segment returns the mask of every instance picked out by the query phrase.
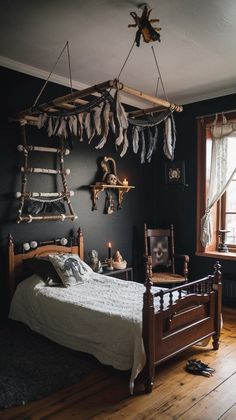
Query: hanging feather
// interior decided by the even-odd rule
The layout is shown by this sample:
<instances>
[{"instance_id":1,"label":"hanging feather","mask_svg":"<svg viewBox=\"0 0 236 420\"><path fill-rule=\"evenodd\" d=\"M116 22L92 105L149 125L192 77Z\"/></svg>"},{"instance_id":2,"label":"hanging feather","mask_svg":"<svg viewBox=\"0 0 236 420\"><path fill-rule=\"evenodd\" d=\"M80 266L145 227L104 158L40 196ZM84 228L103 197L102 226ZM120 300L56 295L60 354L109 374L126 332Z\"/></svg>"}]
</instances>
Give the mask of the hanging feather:
<instances>
[{"instance_id":1,"label":"hanging feather","mask_svg":"<svg viewBox=\"0 0 236 420\"><path fill-rule=\"evenodd\" d=\"M140 136L140 141L142 149L141 150L141 164L145 163L146 146L145 141L144 130L140 130L139 134Z\"/></svg>"},{"instance_id":2,"label":"hanging feather","mask_svg":"<svg viewBox=\"0 0 236 420\"><path fill-rule=\"evenodd\" d=\"M107 140L109 132L109 121L110 107L110 103L108 102L106 102L103 108L102 115L102 138L99 143L96 147L96 149L101 149L105 144Z\"/></svg>"},{"instance_id":3,"label":"hanging feather","mask_svg":"<svg viewBox=\"0 0 236 420\"><path fill-rule=\"evenodd\" d=\"M172 119L170 115L165 121L164 132L164 139L163 150L165 155L168 159L173 160L174 158L174 151L176 138L175 125L173 118Z\"/></svg>"},{"instance_id":4,"label":"hanging feather","mask_svg":"<svg viewBox=\"0 0 236 420\"><path fill-rule=\"evenodd\" d=\"M94 113L94 122L95 128L97 135L100 135L101 133L101 116L102 108L100 107L96 107Z\"/></svg>"},{"instance_id":5,"label":"hanging feather","mask_svg":"<svg viewBox=\"0 0 236 420\"><path fill-rule=\"evenodd\" d=\"M124 129L123 132L123 138L124 140L122 152L121 151L120 157L123 157L126 153L129 146L129 143L127 135L127 129Z\"/></svg>"},{"instance_id":6,"label":"hanging feather","mask_svg":"<svg viewBox=\"0 0 236 420\"><path fill-rule=\"evenodd\" d=\"M37 126L39 129L43 127L44 127L44 126L46 122L48 117L46 113L40 113L38 119Z\"/></svg>"},{"instance_id":7,"label":"hanging feather","mask_svg":"<svg viewBox=\"0 0 236 420\"><path fill-rule=\"evenodd\" d=\"M176 127L174 119L173 112L170 116L171 120L172 134L172 143L173 153L174 153L176 142Z\"/></svg>"},{"instance_id":8,"label":"hanging feather","mask_svg":"<svg viewBox=\"0 0 236 420\"><path fill-rule=\"evenodd\" d=\"M84 124L85 131L88 139L89 140L91 136L91 116L89 112L85 115Z\"/></svg>"},{"instance_id":9,"label":"hanging feather","mask_svg":"<svg viewBox=\"0 0 236 420\"><path fill-rule=\"evenodd\" d=\"M116 139L115 144L118 146L120 146L124 140L123 134L123 130L122 127L120 127L119 132L119 134L117 138Z\"/></svg>"},{"instance_id":10,"label":"hanging feather","mask_svg":"<svg viewBox=\"0 0 236 420\"><path fill-rule=\"evenodd\" d=\"M137 154L139 146L139 128L136 126L134 126L132 130L133 144L132 142L133 146L133 151L136 155Z\"/></svg>"},{"instance_id":11,"label":"hanging feather","mask_svg":"<svg viewBox=\"0 0 236 420\"><path fill-rule=\"evenodd\" d=\"M90 131L91 131L89 140L88 144L89 143L90 145L91 141L92 140L96 133L95 124L94 119L95 111L91 111L90 116Z\"/></svg>"},{"instance_id":12,"label":"hanging feather","mask_svg":"<svg viewBox=\"0 0 236 420\"><path fill-rule=\"evenodd\" d=\"M75 136L77 136L77 117L74 115L70 115L72 116L69 116L68 120L68 124L70 132Z\"/></svg>"},{"instance_id":13,"label":"hanging feather","mask_svg":"<svg viewBox=\"0 0 236 420\"><path fill-rule=\"evenodd\" d=\"M53 135L57 135L57 130L60 124L60 118L56 118L56 119L53 118L54 121L55 119L55 123L53 131Z\"/></svg>"},{"instance_id":14,"label":"hanging feather","mask_svg":"<svg viewBox=\"0 0 236 420\"><path fill-rule=\"evenodd\" d=\"M49 117L48 122L47 132L49 137L51 137L53 134L53 126L52 117Z\"/></svg>"},{"instance_id":15,"label":"hanging feather","mask_svg":"<svg viewBox=\"0 0 236 420\"><path fill-rule=\"evenodd\" d=\"M80 128L80 140L82 143L83 139L83 133L84 129L83 124L83 120L84 114L82 113L81 112L78 116L78 120Z\"/></svg>"},{"instance_id":16,"label":"hanging feather","mask_svg":"<svg viewBox=\"0 0 236 420\"><path fill-rule=\"evenodd\" d=\"M113 111L110 116L110 122L109 120L110 124L110 127L113 134L117 133L116 132L116 128L113 115L114 115Z\"/></svg>"},{"instance_id":17,"label":"hanging feather","mask_svg":"<svg viewBox=\"0 0 236 420\"><path fill-rule=\"evenodd\" d=\"M122 104L121 105L120 92L121 91L117 90L115 96L115 106L117 118L119 122L119 124L123 129L127 129L128 127L128 121L126 113Z\"/></svg>"},{"instance_id":18,"label":"hanging feather","mask_svg":"<svg viewBox=\"0 0 236 420\"><path fill-rule=\"evenodd\" d=\"M149 164L151 161L152 156L153 152L157 149L156 148L158 137L158 128L156 125L154 128L154 132L153 135L150 128L148 128L148 133L149 145L147 153L146 158Z\"/></svg>"},{"instance_id":19,"label":"hanging feather","mask_svg":"<svg viewBox=\"0 0 236 420\"><path fill-rule=\"evenodd\" d=\"M61 118L60 124L57 130L57 136L64 137L62 138L66 138L68 137L67 128L66 129L67 123L67 118Z\"/></svg>"}]
</instances>

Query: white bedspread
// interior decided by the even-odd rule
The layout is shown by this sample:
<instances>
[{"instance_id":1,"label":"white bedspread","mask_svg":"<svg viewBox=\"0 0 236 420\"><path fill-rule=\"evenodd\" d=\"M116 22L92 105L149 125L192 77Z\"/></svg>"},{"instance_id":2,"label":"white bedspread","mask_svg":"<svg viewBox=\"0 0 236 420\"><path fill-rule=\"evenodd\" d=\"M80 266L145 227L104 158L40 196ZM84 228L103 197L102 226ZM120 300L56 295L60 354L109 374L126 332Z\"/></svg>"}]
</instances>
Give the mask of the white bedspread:
<instances>
[{"instance_id":1,"label":"white bedspread","mask_svg":"<svg viewBox=\"0 0 236 420\"><path fill-rule=\"evenodd\" d=\"M142 337L142 311L144 286L138 283L125 281L94 273L94 277L84 283L77 286L67 288L61 287L47 287L40 277L33 275L19 284L12 300L9 317L27 324L31 329L45 336L62 345L94 355L101 363L110 365L117 369L124 370L131 369L130 386L131 393L133 392L134 380L145 364L145 354Z\"/></svg>"},{"instance_id":2,"label":"white bedspread","mask_svg":"<svg viewBox=\"0 0 236 420\"><path fill-rule=\"evenodd\" d=\"M47 287L38 275L33 275L19 284L12 300L9 316L12 319L25 323L33 330L64 346L94 355L101 363L110 365L117 369L124 370L131 369L130 390L133 394L134 380L145 365L145 354L142 336L142 314L144 285L134 282L126 281L94 273L94 277L79 285L72 287Z\"/></svg>"}]
</instances>

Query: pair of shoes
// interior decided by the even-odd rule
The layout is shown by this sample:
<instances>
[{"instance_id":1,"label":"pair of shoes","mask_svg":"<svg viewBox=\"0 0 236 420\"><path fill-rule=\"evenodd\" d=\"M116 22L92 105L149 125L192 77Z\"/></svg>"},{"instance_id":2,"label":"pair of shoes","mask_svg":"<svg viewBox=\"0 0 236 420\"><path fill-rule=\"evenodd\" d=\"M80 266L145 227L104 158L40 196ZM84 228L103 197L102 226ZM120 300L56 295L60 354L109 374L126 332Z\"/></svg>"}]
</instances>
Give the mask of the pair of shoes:
<instances>
[{"instance_id":1,"label":"pair of shoes","mask_svg":"<svg viewBox=\"0 0 236 420\"><path fill-rule=\"evenodd\" d=\"M197 375L201 375L209 377L213 375L211 374L216 371L212 368L211 368L206 364L200 361L200 360L193 359L188 361L186 365L186 371L193 374Z\"/></svg>"}]
</instances>

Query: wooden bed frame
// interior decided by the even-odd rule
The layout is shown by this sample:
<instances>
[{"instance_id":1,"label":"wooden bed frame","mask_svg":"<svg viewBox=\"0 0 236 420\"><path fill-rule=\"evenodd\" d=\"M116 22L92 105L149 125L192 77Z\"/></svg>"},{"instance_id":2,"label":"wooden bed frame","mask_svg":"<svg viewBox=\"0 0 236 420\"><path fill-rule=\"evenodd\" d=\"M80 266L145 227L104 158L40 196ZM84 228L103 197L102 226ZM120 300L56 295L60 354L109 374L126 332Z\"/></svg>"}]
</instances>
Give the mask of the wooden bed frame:
<instances>
[{"instance_id":1,"label":"wooden bed frame","mask_svg":"<svg viewBox=\"0 0 236 420\"><path fill-rule=\"evenodd\" d=\"M145 289L143 300L143 336L147 362L141 374L142 379L144 383L146 392L151 392L153 386L155 371L155 366L193 345L206 338L212 336L213 340L213 349L217 350L219 346L219 340L221 325L221 304L222 290L220 266L218 262L215 265L215 270L213 275L209 275L199 280L170 289L158 290L154 295L151 291L152 284L151 279L151 261L147 258L146 267L146 278ZM84 260L84 248L83 235L80 228L72 246L67 246L58 245L53 241L39 243L37 248L29 251L15 254L13 238L9 235L8 247L9 265L9 286L10 296L12 297L20 278L23 279L23 262L29 258L36 256L45 256L51 253L70 253L79 255ZM155 314L154 303L154 298L159 299L160 309ZM169 302L168 308L164 307L164 298L167 294ZM179 299L173 302L173 292L178 292Z\"/></svg>"}]
</instances>

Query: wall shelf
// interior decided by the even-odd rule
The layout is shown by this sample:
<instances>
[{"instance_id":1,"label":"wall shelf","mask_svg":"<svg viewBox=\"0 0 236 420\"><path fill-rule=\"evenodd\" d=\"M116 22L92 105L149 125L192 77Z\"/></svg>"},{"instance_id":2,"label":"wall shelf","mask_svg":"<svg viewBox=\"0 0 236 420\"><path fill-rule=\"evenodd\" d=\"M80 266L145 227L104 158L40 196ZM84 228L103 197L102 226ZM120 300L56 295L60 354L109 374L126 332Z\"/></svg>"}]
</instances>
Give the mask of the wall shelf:
<instances>
[{"instance_id":1,"label":"wall shelf","mask_svg":"<svg viewBox=\"0 0 236 420\"><path fill-rule=\"evenodd\" d=\"M111 190L117 190L117 196L118 204L117 208L120 209L122 208L123 197L125 193L129 192L130 190L135 188L134 186L126 185L113 185L102 183L98 183L90 185L92 202L92 210L97 210L97 203L98 197L100 192L110 189Z\"/></svg>"}]
</instances>

